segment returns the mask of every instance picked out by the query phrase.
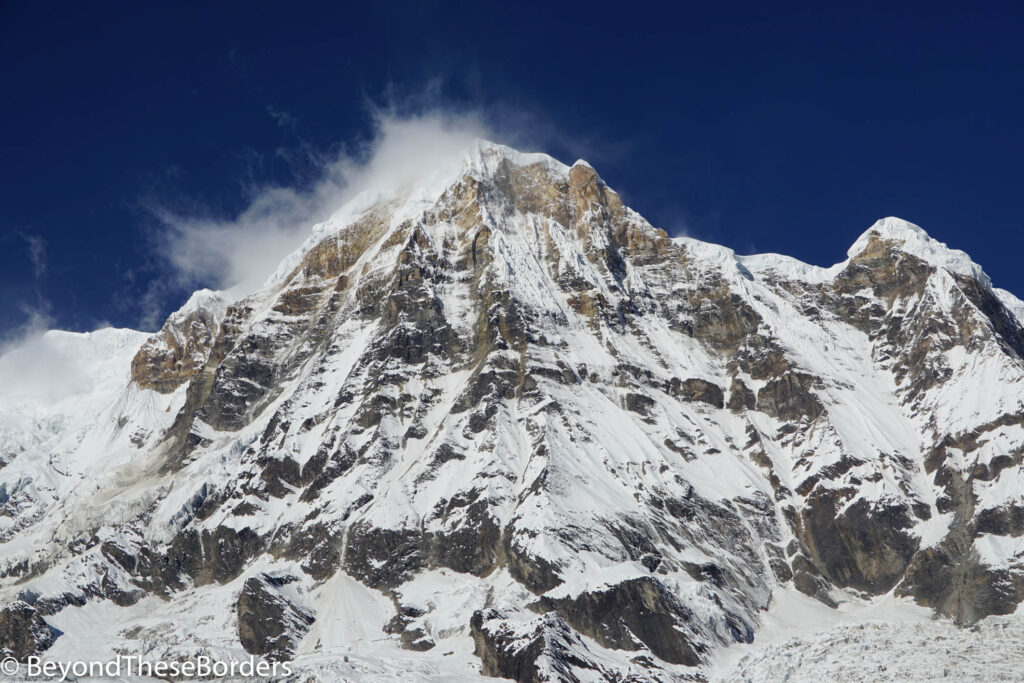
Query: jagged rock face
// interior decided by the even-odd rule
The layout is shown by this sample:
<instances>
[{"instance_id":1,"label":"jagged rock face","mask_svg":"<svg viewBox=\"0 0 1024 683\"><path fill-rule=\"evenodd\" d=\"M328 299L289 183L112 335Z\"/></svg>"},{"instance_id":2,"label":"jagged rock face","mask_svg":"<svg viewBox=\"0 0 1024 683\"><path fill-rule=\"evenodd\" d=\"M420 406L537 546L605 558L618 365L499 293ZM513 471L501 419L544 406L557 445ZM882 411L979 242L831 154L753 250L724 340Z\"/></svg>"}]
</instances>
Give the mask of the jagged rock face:
<instances>
[{"instance_id":1,"label":"jagged rock face","mask_svg":"<svg viewBox=\"0 0 1024 683\"><path fill-rule=\"evenodd\" d=\"M237 609L239 640L247 652L275 661L290 660L294 655L295 649L315 619L312 613L297 606L282 593L281 589L294 580L294 577L274 577L264 575L247 579L237 602Z\"/></svg>"},{"instance_id":2,"label":"jagged rock face","mask_svg":"<svg viewBox=\"0 0 1024 683\"><path fill-rule=\"evenodd\" d=\"M0 610L0 657L14 657L19 662L25 662L29 656L38 655L49 648L60 634L44 620L36 608L22 601L18 601Z\"/></svg>"},{"instance_id":3,"label":"jagged rock face","mask_svg":"<svg viewBox=\"0 0 1024 683\"><path fill-rule=\"evenodd\" d=\"M131 376L138 386L162 393L169 393L188 382L201 370L208 360L218 334L226 303L220 295L205 290L196 294L188 304L169 318L159 332L145 342L136 354L131 365Z\"/></svg>"},{"instance_id":4,"label":"jagged rock face","mask_svg":"<svg viewBox=\"0 0 1024 683\"><path fill-rule=\"evenodd\" d=\"M645 646L655 655L666 662L694 666L701 662L700 652L704 650L702 635L694 615L673 596L658 580L642 577L622 582L604 590L586 592L570 598L542 597L536 608L559 613L578 631L593 638L601 645L614 649L635 650ZM750 627L741 626L742 631L738 640L750 640Z\"/></svg>"},{"instance_id":5,"label":"jagged rock face","mask_svg":"<svg viewBox=\"0 0 1024 683\"><path fill-rule=\"evenodd\" d=\"M507 616L496 610L475 611L470 622L470 632L474 641L475 653L482 661L482 671L485 675L512 679L521 683L538 683L552 681L578 682L584 680L660 680L656 666L639 656L632 661L638 669L650 668L652 677L633 676L624 679L593 661L593 656L586 644L563 619L553 612L519 623L510 622Z\"/></svg>"},{"instance_id":6,"label":"jagged rock face","mask_svg":"<svg viewBox=\"0 0 1024 683\"><path fill-rule=\"evenodd\" d=\"M483 675L510 679L523 683L535 683L557 681L576 683L594 680L633 682L688 681L701 681L702 677L679 671L666 674L655 660L644 654L629 657L629 673L623 673L595 659L595 654L583 639L555 611L517 621L498 610L489 609L475 612L470 621L470 631L474 644L474 653L481 659Z\"/></svg>"},{"instance_id":7,"label":"jagged rock face","mask_svg":"<svg viewBox=\"0 0 1024 683\"><path fill-rule=\"evenodd\" d=\"M249 651L278 658L326 656L330 634L306 617L352 606L326 588L349 576L371 595L387 595L378 637L433 663L454 642L471 640L483 673L527 680L687 678L718 647L751 640L776 587L790 585L828 605L895 590L964 623L1013 609L1024 597L1024 567L986 538L1017 538L1024 532L1020 491L1010 478L1024 459L1024 328L972 263L899 220L880 221L833 269L818 269L777 257L745 257L686 238L671 239L628 208L592 169L483 144L443 189L379 201L324 224L262 291L221 309L175 317L136 354L132 376L146 394L176 390L174 417L145 442L148 461L120 470L101 500L117 502L117 518L12 517L34 534L59 534L78 554L51 547L10 561L17 574L73 576L82 595L129 605L147 595L182 595L198 589L231 591L239 642ZM443 591L453 581L470 587L457 600ZM266 577L294 576L286 591Z\"/></svg>"}]
</instances>

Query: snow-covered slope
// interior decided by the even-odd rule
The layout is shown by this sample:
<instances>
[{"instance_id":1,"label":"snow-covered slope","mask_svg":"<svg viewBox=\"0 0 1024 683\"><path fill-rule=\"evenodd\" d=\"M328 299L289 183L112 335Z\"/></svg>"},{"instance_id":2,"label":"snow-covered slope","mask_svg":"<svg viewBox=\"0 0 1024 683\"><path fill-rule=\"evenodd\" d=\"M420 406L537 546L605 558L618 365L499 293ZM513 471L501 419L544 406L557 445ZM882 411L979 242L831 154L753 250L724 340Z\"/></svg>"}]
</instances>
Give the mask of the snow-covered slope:
<instances>
[{"instance_id":1,"label":"snow-covered slope","mask_svg":"<svg viewBox=\"0 0 1024 683\"><path fill-rule=\"evenodd\" d=\"M58 495L84 474L74 465L80 445L126 390L129 362L147 335L139 332L109 328L86 334L52 331L32 338L0 358L0 466L4 467L0 493L5 513L0 519L0 536L9 543L16 541L17 532L30 520L42 517ZM94 462L101 469L105 464Z\"/></svg>"},{"instance_id":2,"label":"snow-covered slope","mask_svg":"<svg viewBox=\"0 0 1024 683\"><path fill-rule=\"evenodd\" d=\"M977 264L900 219L884 218L859 237L843 262L821 269L777 255L745 256L688 238L671 239L628 208L585 161L569 167L549 158L478 141L457 171L440 173L399 194L365 193L327 222L251 296L234 303L202 291L147 341L136 335L113 367L93 366L108 384L70 443L55 449L15 421L5 437L20 450L0 472L4 523L0 617L9 632L36 636L0 641L20 658L32 650L63 659L99 647L120 652L292 659L303 677L476 678L480 673L530 680L684 680L721 670L719 655L771 635L774 605L799 591L836 616L886 600L893 619L934 613L959 625L1014 611L1024 597L1023 549L1024 335L1014 297L994 289Z\"/></svg>"},{"instance_id":3,"label":"snow-covered slope","mask_svg":"<svg viewBox=\"0 0 1024 683\"><path fill-rule=\"evenodd\" d=\"M1024 635L1024 621L1019 617L990 617L969 628L960 628L946 620L936 619L926 610L885 598L859 604L849 602L834 611L796 592L780 589L765 615L755 644L720 651L713 665L707 669L708 679L716 683L746 682L753 683L815 683L819 681L887 681L892 683L947 681L1018 681L1023 660L1019 645Z\"/></svg>"}]
</instances>

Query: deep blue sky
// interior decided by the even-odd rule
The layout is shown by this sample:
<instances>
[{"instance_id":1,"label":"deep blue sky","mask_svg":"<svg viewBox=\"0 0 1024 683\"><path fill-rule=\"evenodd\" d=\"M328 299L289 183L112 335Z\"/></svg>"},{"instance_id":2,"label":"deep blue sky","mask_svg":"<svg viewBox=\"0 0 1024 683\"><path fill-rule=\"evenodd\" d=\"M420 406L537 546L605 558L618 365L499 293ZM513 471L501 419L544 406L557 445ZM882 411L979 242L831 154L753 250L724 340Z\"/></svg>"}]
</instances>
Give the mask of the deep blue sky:
<instances>
[{"instance_id":1,"label":"deep blue sky","mask_svg":"<svg viewBox=\"0 0 1024 683\"><path fill-rule=\"evenodd\" d=\"M1022 201L1024 197L1024 3L856 4L856 10L791 9L763 2L646 5L642 3L329 3L314 9L316 3L58 3L3 1L0 5L0 128L4 136L0 169L0 335L25 322L28 310L46 310L58 327L87 330L101 321L134 327L142 315L138 300L153 278L168 277L154 244L148 201L192 204L226 216L243 207L251 183L309 183L308 169L288 162L276 150L329 149L368 132L367 98L380 102L391 92L414 94L439 81L445 104L502 112L532 130L549 152L568 162L585 155L627 201L656 225L727 245L742 253L772 250L825 266L842 259L849 244L879 216L898 215L921 225L937 238L970 252L999 285L1024 296ZM171 311L185 294L170 290L163 304Z\"/></svg>"}]
</instances>

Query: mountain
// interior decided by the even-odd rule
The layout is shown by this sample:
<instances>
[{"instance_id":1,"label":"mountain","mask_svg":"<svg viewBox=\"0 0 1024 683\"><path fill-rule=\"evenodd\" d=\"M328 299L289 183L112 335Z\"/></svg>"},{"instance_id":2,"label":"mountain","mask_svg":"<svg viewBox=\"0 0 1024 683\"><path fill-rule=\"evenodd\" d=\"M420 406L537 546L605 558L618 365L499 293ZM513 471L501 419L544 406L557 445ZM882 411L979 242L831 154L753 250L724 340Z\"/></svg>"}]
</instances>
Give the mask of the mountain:
<instances>
[{"instance_id":1,"label":"mountain","mask_svg":"<svg viewBox=\"0 0 1024 683\"><path fill-rule=\"evenodd\" d=\"M524 680L699 680L716 675L725 656L773 637L782 614L899 619L936 617L950 629L1013 613L1024 598L1024 479L1024 304L991 283L979 266L900 218L881 219L854 242L845 260L826 270L777 255L749 256L656 229L626 206L587 163L573 165L479 141L456 174L439 174L402 193L365 193L319 226L255 294L236 301L200 291L154 335L108 329L87 335L47 334L86 381L78 394L55 401L0 394L0 647L22 659L33 653L64 660L143 653L150 658L263 656L291 662L301 680L381 678L474 680L481 674ZM0 358L0 380L25 365L11 354Z\"/></svg>"}]
</instances>

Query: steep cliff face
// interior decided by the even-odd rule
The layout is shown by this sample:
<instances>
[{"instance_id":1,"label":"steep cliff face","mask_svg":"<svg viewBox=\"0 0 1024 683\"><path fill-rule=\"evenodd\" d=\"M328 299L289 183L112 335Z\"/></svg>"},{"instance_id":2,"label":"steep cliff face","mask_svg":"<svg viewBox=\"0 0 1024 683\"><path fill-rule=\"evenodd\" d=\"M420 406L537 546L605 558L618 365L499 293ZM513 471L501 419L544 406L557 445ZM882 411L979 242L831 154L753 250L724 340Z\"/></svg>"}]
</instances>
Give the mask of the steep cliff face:
<instances>
[{"instance_id":1,"label":"steep cliff face","mask_svg":"<svg viewBox=\"0 0 1024 683\"><path fill-rule=\"evenodd\" d=\"M172 596L159 647L255 652L295 660L312 675L482 673L527 679L690 679L720 647L752 641L775 591L794 588L830 606L885 595L904 596L964 624L1015 610L1024 593L1017 543L1024 529L1019 470L1024 454L1024 340L1015 297L995 289L972 261L898 218L879 221L852 246L846 261L824 270L777 256L740 257L721 247L666 235L628 208L585 161L572 165L482 142L469 151L458 175L400 196L365 197L319 227L257 294L229 304L209 293L197 297L137 350L123 395L111 400L100 453L92 440L65 459L106 463L86 487L61 487L51 508L28 515L0 500L20 535L6 543L4 605L21 600L64 631L53 647L74 647L75 632L58 625L76 610L107 610L120 627L109 636L130 649L150 641L134 610ZM193 633L168 622L208 624Z\"/></svg>"},{"instance_id":2,"label":"steep cliff face","mask_svg":"<svg viewBox=\"0 0 1024 683\"><path fill-rule=\"evenodd\" d=\"M202 290L195 293L185 305L168 319L160 331L145 342L131 361L131 379L137 386L166 394L189 382L203 367L208 360L225 313L227 303L220 294L207 290Z\"/></svg>"}]
</instances>

